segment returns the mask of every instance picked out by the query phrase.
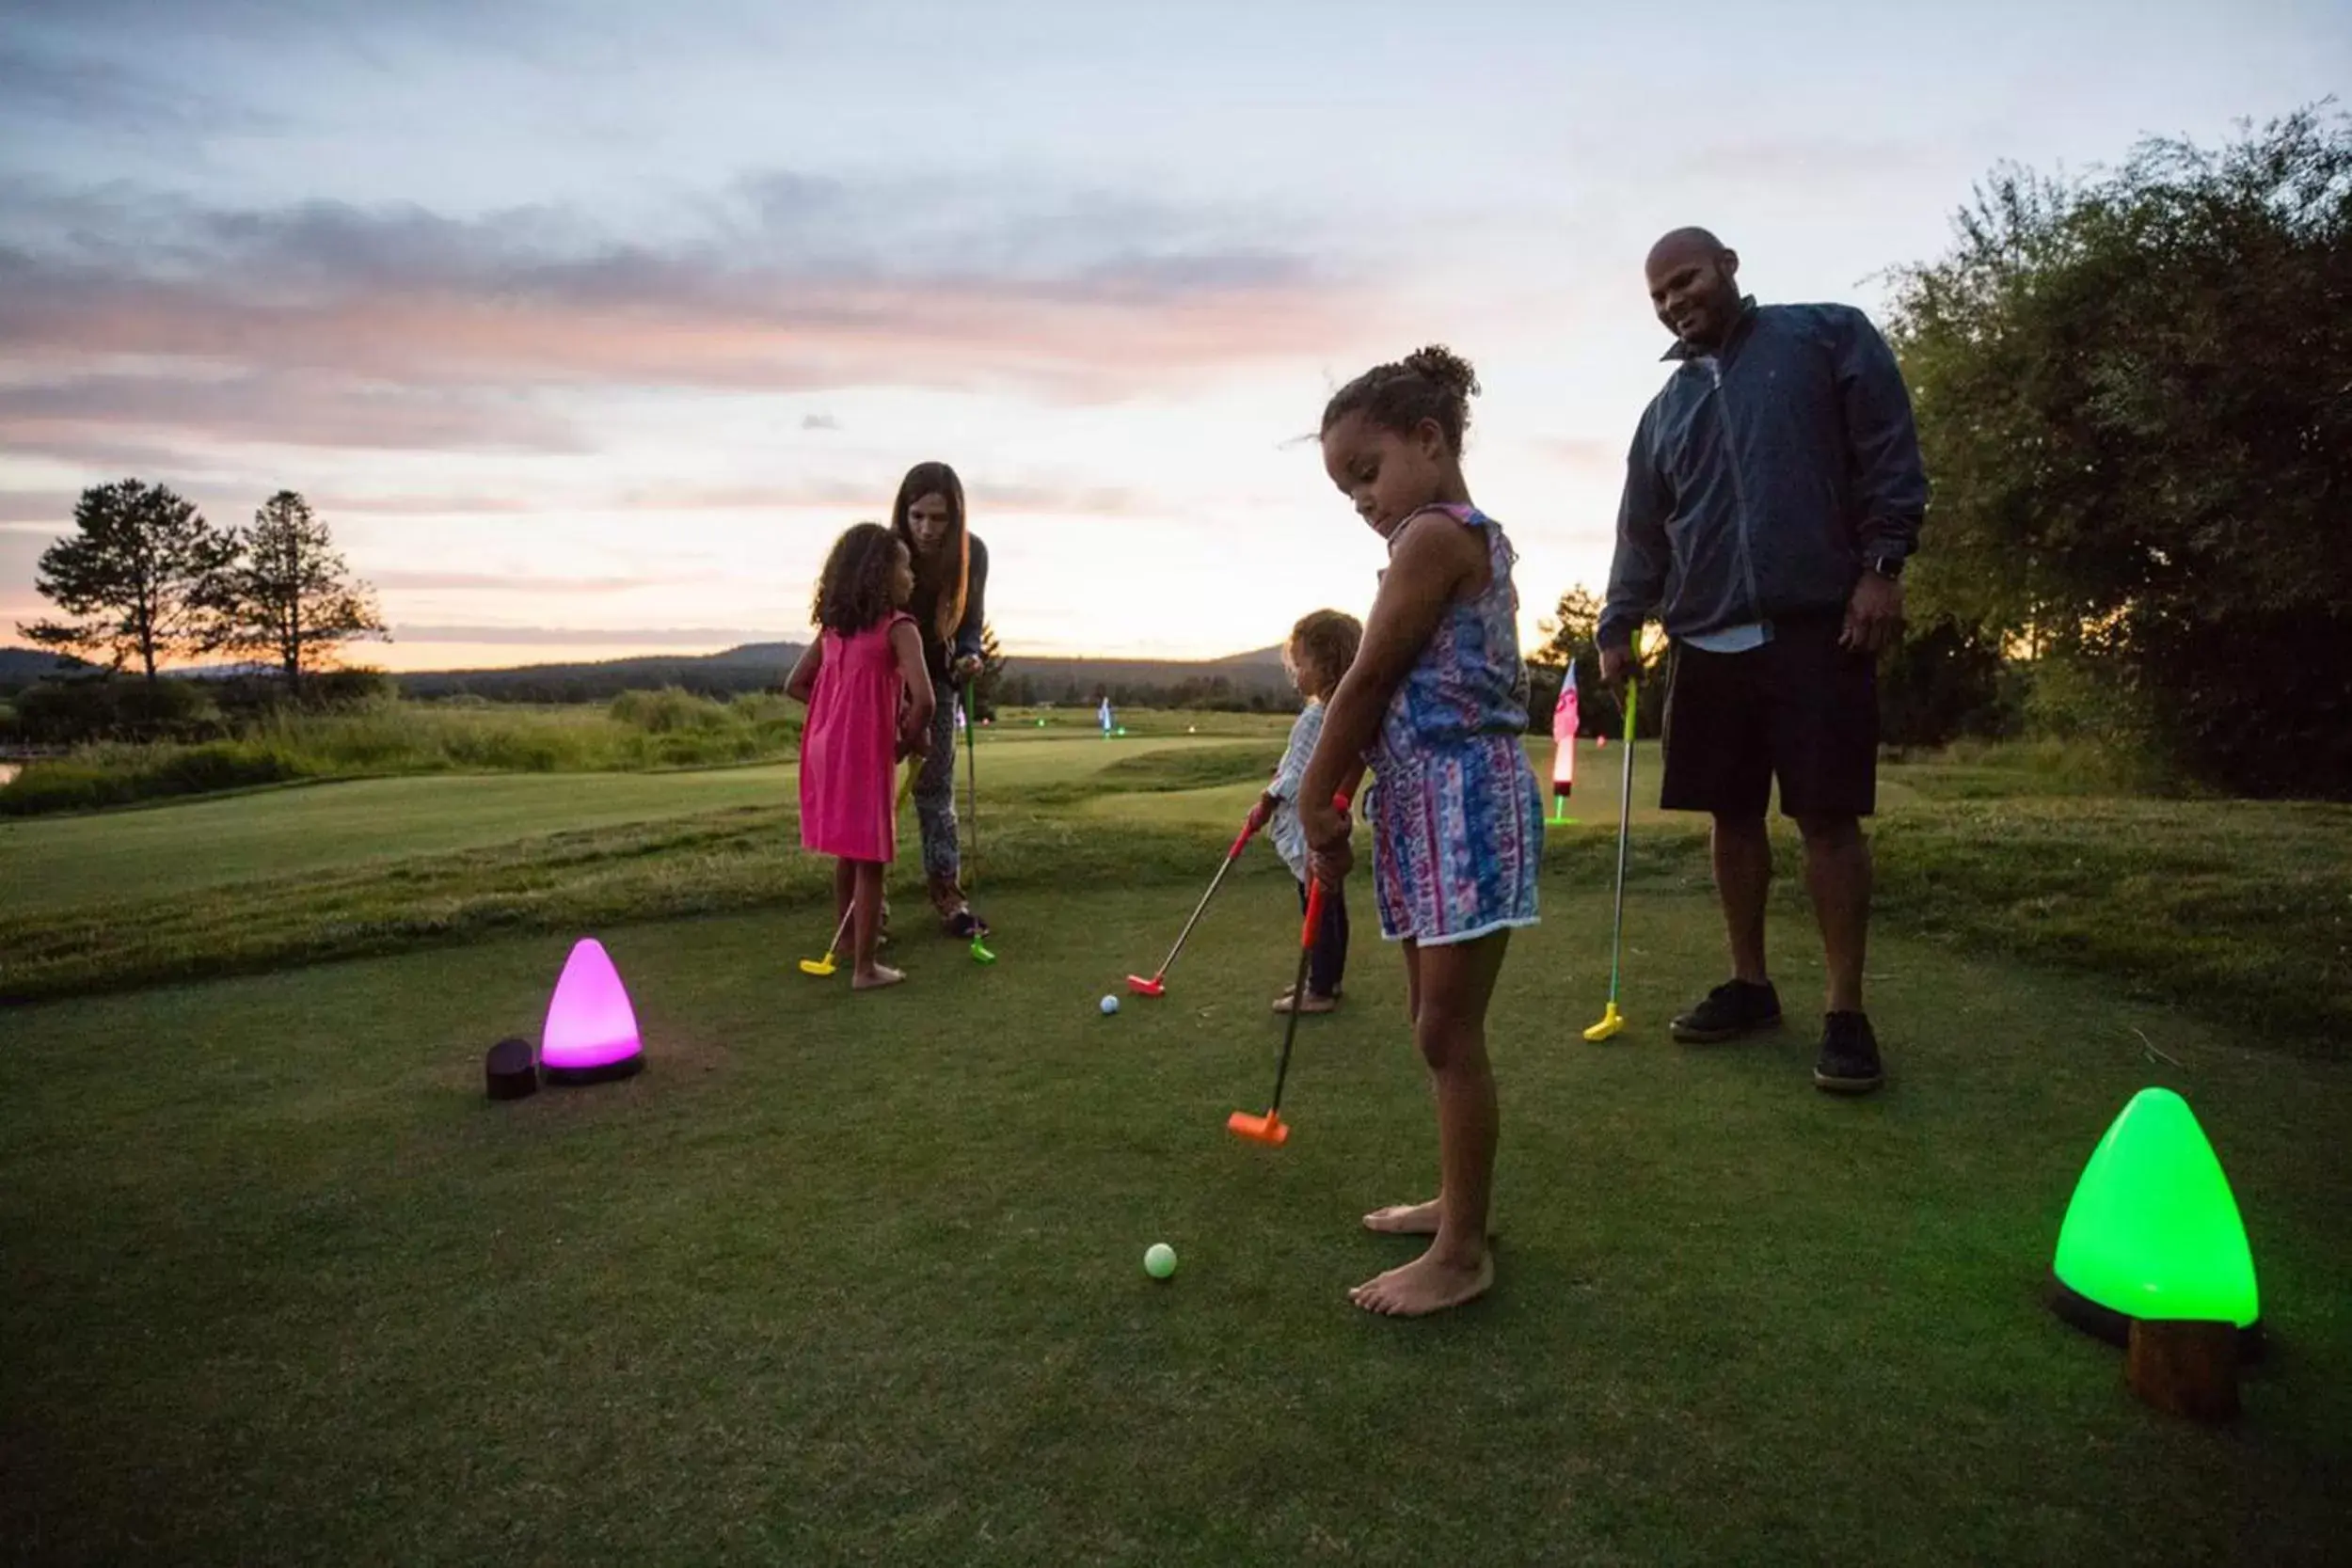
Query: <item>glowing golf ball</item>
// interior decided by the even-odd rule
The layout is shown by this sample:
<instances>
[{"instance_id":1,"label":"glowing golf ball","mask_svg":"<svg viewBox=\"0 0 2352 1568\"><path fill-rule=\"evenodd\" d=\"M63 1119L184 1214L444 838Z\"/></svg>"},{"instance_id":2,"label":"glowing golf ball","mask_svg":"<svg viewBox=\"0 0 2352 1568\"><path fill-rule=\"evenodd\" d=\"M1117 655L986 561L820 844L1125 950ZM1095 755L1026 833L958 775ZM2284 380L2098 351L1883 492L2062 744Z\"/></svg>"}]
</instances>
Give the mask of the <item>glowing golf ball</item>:
<instances>
[{"instance_id":1,"label":"glowing golf ball","mask_svg":"<svg viewBox=\"0 0 2352 1568\"><path fill-rule=\"evenodd\" d=\"M1145 1254L1144 1264L1147 1274L1156 1279L1165 1279L1173 1275L1177 1265L1177 1257L1172 1247L1164 1243L1152 1245Z\"/></svg>"},{"instance_id":2,"label":"glowing golf ball","mask_svg":"<svg viewBox=\"0 0 2352 1568\"><path fill-rule=\"evenodd\" d=\"M1116 995L1106 994L1101 999L1100 1007L1102 1013L1106 1016L1117 1013L1120 1008L1120 1002Z\"/></svg>"}]
</instances>

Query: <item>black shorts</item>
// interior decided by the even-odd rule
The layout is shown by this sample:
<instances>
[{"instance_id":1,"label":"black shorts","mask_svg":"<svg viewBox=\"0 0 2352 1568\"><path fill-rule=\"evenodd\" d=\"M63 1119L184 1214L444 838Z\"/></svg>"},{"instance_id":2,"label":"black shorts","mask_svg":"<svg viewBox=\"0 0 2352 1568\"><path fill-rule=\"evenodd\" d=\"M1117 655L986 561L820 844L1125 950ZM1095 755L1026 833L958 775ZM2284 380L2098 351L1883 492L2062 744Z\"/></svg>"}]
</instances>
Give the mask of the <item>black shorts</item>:
<instances>
[{"instance_id":1,"label":"black shorts","mask_svg":"<svg viewBox=\"0 0 2352 1568\"><path fill-rule=\"evenodd\" d=\"M1664 726L1663 809L1760 818L1770 804L1772 783L1778 778L1781 813L1791 817L1866 817L1874 812L1879 721L1875 656L1839 647L1842 613L1777 620L1771 641L1750 651L1716 655L1678 641L1673 645Z\"/></svg>"}]
</instances>

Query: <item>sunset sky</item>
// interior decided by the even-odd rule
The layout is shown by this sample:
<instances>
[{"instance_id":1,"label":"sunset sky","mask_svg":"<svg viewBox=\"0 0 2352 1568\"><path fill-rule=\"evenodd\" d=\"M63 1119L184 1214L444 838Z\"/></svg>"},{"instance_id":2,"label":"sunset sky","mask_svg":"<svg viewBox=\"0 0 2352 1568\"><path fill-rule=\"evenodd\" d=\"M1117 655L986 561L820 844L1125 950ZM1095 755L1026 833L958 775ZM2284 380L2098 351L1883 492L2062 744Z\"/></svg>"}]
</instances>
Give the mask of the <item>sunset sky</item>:
<instances>
[{"instance_id":1,"label":"sunset sky","mask_svg":"<svg viewBox=\"0 0 2352 1568\"><path fill-rule=\"evenodd\" d=\"M1309 436L1339 382L1435 339L1469 356L1484 379L1466 461L1473 493L1518 542L1527 627L1570 584L1602 582L1626 440L1663 372L1639 263L1660 230L1702 222L1734 244L1760 297L1883 303L1885 270L1939 254L1972 184L2004 159L2080 173L2153 133L2211 141L2352 86L2352 9L2338 0L1881 6L1286 3L565 4L551 0L0 0L0 642L41 610L33 566L86 484L131 475L173 485L220 523L243 523L274 489L304 491L380 596L397 640L363 655L396 670L595 657L803 636L813 573L839 529L883 514L905 467L936 456L961 469L994 564L988 616L1011 651L1207 657L1271 642L1306 609L1366 607L1382 552L1327 481Z\"/></svg>"}]
</instances>

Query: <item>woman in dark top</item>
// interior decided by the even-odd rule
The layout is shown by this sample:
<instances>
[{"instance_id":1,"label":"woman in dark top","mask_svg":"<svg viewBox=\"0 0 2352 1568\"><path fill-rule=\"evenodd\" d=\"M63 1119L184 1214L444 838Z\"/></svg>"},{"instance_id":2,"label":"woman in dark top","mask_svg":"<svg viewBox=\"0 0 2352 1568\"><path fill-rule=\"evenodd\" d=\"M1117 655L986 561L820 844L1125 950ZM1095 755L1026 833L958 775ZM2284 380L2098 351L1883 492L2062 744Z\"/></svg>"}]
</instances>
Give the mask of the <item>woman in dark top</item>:
<instances>
[{"instance_id":1,"label":"woman in dark top","mask_svg":"<svg viewBox=\"0 0 2352 1568\"><path fill-rule=\"evenodd\" d=\"M914 784L923 858L930 900L949 933L965 939L989 930L971 907L960 882L959 826L955 808L956 714L964 686L980 673L987 556L983 544L967 530L964 492L956 472L944 463L925 462L908 470L892 509L892 529L909 546L916 584L908 608L921 632L925 666L931 675L936 699L930 748Z\"/></svg>"}]
</instances>

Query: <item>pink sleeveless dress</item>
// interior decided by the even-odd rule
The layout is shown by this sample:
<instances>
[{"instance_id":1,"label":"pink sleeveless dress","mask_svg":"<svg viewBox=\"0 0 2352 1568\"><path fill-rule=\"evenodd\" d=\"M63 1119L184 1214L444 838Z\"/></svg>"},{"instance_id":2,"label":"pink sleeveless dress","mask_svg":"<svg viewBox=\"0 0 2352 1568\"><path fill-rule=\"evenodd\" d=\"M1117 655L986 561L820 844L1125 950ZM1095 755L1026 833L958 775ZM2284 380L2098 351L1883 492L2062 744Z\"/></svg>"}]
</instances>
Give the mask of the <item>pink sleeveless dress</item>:
<instances>
[{"instance_id":1,"label":"pink sleeveless dress","mask_svg":"<svg viewBox=\"0 0 2352 1568\"><path fill-rule=\"evenodd\" d=\"M912 617L900 612L848 639L829 629L821 632L822 659L803 738L799 782L803 845L809 851L861 861L888 862L895 858L896 805L893 785L898 717L905 688L890 640L892 626Z\"/></svg>"}]
</instances>

